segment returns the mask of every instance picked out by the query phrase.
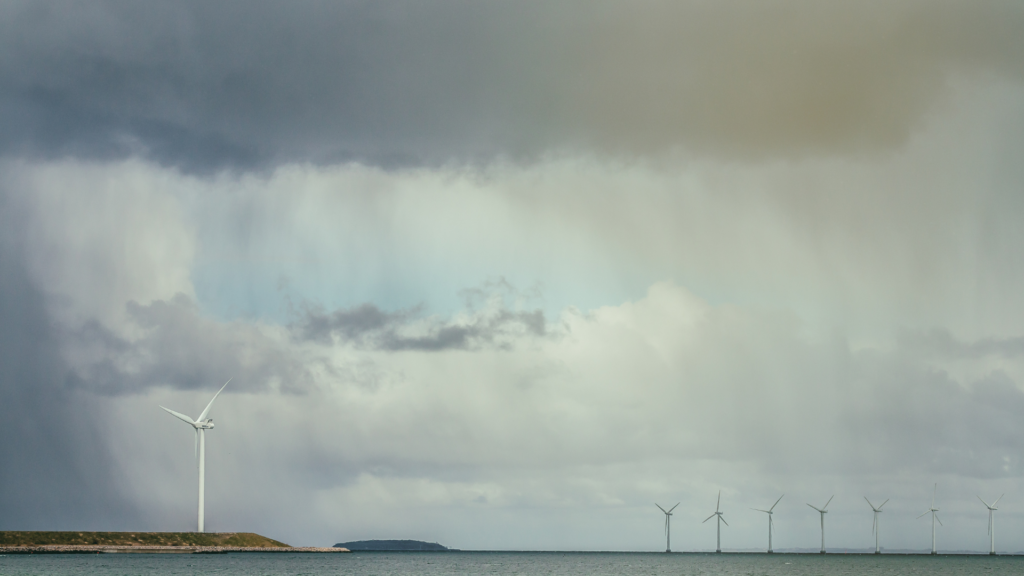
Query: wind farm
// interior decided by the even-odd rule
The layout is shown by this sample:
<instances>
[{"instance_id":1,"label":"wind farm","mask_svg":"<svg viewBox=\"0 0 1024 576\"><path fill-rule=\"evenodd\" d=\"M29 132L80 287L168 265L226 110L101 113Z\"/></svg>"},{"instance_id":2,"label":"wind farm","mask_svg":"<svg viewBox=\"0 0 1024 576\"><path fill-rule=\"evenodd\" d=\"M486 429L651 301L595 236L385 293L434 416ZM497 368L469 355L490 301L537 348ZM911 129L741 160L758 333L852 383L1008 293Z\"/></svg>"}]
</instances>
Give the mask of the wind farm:
<instances>
[{"instance_id":1,"label":"wind farm","mask_svg":"<svg viewBox=\"0 0 1024 576\"><path fill-rule=\"evenodd\" d=\"M805 504L819 514L820 545L816 552L788 541L781 554L813 554L820 555L828 553L878 555L943 555L950 556L983 554L975 549L965 547L955 548L951 547L943 551L938 550L935 525L944 526L937 512L937 482L934 487L930 507L922 514L913 517L906 508L888 513L905 524L931 514L933 520L930 548L924 550L902 547L885 549L882 545L880 517L892 500L888 497L877 504L866 496L862 496L872 512L872 528L873 544L871 548L849 545L833 546L831 551L826 547L824 519L837 495L832 495L823 505ZM756 550L749 548L724 549L721 540L721 523L726 523L721 505L723 492L719 491L715 512L702 520L701 525L716 519L716 537L715 554L756 554ZM985 555L1024 555L1024 552L996 552L994 513L999 510L998 505L1005 496L1005 492L990 503L980 496L975 496L985 507L988 512L987 524L988 548ZM775 515L780 513L779 505L784 500L785 494L776 499L771 506L765 508L749 507L751 511L765 514L768 518L768 535L767 548L762 548L760 553L771 554L779 553L775 539ZM668 514L678 510L678 503L667 511L658 504L659 509L666 514L666 539L668 534ZM697 549L681 553L707 553L711 550ZM852 512L845 511L841 519L847 518ZM671 551L667 538L665 551ZM750 522L747 518L744 524L749 530ZM781 513L788 515L789 511L782 509ZM965 516L962 511L959 516Z\"/></svg>"},{"instance_id":2,"label":"wind farm","mask_svg":"<svg viewBox=\"0 0 1024 576\"><path fill-rule=\"evenodd\" d=\"M198 501L196 533L123 532L0 532L0 553L24 554L45 553L93 553L114 552L159 553L198 553L275 551L298 552L331 552L348 551L343 548L294 548L280 542L252 533L223 533L206 536L205 507L205 462L206 432L215 428L211 412L216 400L233 379L229 379L217 391L195 419L163 406L159 407L194 429L194 455L198 476ZM885 499L877 506L865 495L864 500L872 511L873 552L862 552L848 548L841 549L844 554L882 554L879 516L890 499ZM768 521L768 537L766 554L775 554L775 513L786 494L782 494L767 508L749 507L752 511L766 514ZM714 518L716 526L715 554L723 554L721 531L722 525L729 526L722 509L722 490L718 490L715 511L700 523L705 524ZM915 519L931 514L931 548L927 555L937 555L936 524L943 525L938 515L939 509L936 505L937 487L935 482L930 507ZM978 494L977 499L986 507L988 514L989 555L996 555L994 513L1005 492L990 504ZM825 517L835 497L834 493L821 507L805 503L819 514L820 548L816 554L826 555ZM671 540L672 518L681 501L666 509L655 501L655 505L664 516L665 553L673 553ZM811 554L805 550L791 548L782 550L783 554ZM913 551L891 551L887 554L909 555L920 554ZM748 550L733 550L728 553L753 553ZM681 553L704 553L699 551Z\"/></svg>"}]
</instances>

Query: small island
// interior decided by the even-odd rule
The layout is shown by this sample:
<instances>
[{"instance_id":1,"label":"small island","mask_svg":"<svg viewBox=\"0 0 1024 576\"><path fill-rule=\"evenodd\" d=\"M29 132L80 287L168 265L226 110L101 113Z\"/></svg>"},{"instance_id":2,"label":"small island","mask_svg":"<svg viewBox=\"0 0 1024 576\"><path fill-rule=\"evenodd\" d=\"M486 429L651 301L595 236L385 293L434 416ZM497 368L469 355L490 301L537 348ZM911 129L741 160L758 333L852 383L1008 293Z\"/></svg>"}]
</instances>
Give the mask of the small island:
<instances>
[{"instance_id":1,"label":"small island","mask_svg":"<svg viewBox=\"0 0 1024 576\"><path fill-rule=\"evenodd\" d=\"M343 548L354 552L361 551L428 551L432 552L453 551L453 550L437 543L432 543L413 540L367 540L361 541L346 542L335 544L335 548Z\"/></svg>"},{"instance_id":2,"label":"small island","mask_svg":"<svg viewBox=\"0 0 1024 576\"><path fill-rule=\"evenodd\" d=\"M211 553L246 552L348 552L344 547L321 548L296 547L253 533L137 532L88 532L66 531L0 531L0 553L17 554L80 553Z\"/></svg>"}]
</instances>

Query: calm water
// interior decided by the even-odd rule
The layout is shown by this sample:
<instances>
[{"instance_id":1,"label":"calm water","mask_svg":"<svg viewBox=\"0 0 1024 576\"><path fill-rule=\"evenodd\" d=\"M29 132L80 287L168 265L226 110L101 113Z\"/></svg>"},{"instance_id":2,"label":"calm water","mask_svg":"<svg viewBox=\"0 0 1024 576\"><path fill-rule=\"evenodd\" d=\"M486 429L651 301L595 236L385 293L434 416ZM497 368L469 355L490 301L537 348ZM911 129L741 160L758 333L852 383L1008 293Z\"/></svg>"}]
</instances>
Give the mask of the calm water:
<instances>
[{"instance_id":1,"label":"calm water","mask_svg":"<svg viewBox=\"0 0 1024 576\"><path fill-rule=\"evenodd\" d=\"M952 556L889 556L745 555L634 553L538 553L465 552L461 553L363 553L320 555L316 554L145 555L141 554L69 555L0 555L0 575L58 575L81 574L110 575L293 575L404 576L409 575L438 576L488 575L503 576L581 576L626 575L648 576L713 575L733 576L893 575L1024 575L1024 557Z\"/></svg>"}]
</instances>

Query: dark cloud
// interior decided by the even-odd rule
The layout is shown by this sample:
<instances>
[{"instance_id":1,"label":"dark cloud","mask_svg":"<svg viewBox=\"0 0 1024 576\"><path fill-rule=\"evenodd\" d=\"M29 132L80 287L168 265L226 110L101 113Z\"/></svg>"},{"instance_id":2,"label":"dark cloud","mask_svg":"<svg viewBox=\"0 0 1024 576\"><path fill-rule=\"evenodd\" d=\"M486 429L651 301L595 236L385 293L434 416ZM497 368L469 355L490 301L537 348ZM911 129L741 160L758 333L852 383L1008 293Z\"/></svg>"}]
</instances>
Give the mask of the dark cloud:
<instances>
[{"instance_id":1,"label":"dark cloud","mask_svg":"<svg viewBox=\"0 0 1024 576\"><path fill-rule=\"evenodd\" d=\"M543 311L513 311L502 308L497 310L470 314L463 319L445 321L435 318L420 319L420 309L394 312L386 312L371 304L364 304L356 307L328 312L319 307L307 306L302 313L301 318L292 324L292 332L295 338L329 344L339 342L367 348L394 351L408 350L435 351L454 349L473 349L492 346L502 348L509 348L513 339L522 336L545 336L548 332Z\"/></svg>"},{"instance_id":2,"label":"dark cloud","mask_svg":"<svg viewBox=\"0 0 1024 576\"><path fill-rule=\"evenodd\" d=\"M454 0L428 3L398 2L7 2L0 10L0 154L108 158L138 154L193 170L263 166L289 161L331 162L356 159L389 166L484 160L498 156L529 159L547 152L581 148L616 154L656 153L675 146L726 156L765 156L874 150L903 143L952 70L1024 77L1024 9L1018 2L743 2L466 2Z\"/></svg>"},{"instance_id":3,"label":"dark cloud","mask_svg":"<svg viewBox=\"0 0 1024 576\"><path fill-rule=\"evenodd\" d=\"M101 425L108 413L103 404L66 386L68 368L60 352L61 339L47 312L44 292L31 281L23 259L18 211L0 189L0 438L0 530L98 530L129 529L138 523L140 517L132 502L123 497L125 485L111 455Z\"/></svg>"}]
</instances>

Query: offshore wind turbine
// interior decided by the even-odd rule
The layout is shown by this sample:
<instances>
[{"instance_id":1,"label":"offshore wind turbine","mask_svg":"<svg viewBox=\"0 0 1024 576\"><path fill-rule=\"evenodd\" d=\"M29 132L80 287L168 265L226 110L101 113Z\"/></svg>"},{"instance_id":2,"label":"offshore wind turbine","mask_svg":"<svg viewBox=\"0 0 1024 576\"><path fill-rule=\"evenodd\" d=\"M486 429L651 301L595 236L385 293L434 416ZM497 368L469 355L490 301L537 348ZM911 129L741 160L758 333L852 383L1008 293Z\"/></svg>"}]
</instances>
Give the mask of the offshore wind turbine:
<instances>
[{"instance_id":1,"label":"offshore wind turbine","mask_svg":"<svg viewBox=\"0 0 1024 576\"><path fill-rule=\"evenodd\" d=\"M941 520L939 520L936 513L940 510L935 507L935 497L937 493L937 483L935 485L932 502L930 509L925 511L924 513L917 517L919 519L931 513L932 519L932 545L931 554L933 555L937 554L936 550L935 535L935 522L938 521L939 525L942 525Z\"/></svg>"},{"instance_id":2,"label":"offshore wind turbine","mask_svg":"<svg viewBox=\"0 0 1024 576\"><path fill-rule=\"evenodd\" d=\"M1003 494L990 505L978 496L978 497L986 507L988 509L989 515L988 531L990 536L990 555L995 555L994 534L994 520L993 513L997 510L996 506L1001 498L1006 494Z\"/></svg>"},{"instance_id":3,"label":"offshore wind turbine","mask_svg":"<svg viewBox=\"0 0 1024 576\"><path fill-rule=\"evenodd\" d=\"M703 522L701 523L705 523L712 518L717 516L717 544L716 553L721 553L721 541L720 537L721 533L720 527L723 522L728 526L728 524L723 517L723 512L720 511L720 506L721 492L719 492L718 498L718 502L716 505L716 511Z\"/></svg>"},{"instance_id":4,"label":"offshore wind turbine","mask_svg":"<svg viewBox=\"0 0 1024 576\"><path fill-rule=\"evenodd\" d=\"M876 508L865 495L865 499L874 512L873 529L873 534L875 535L876 543L875 554L880 554L878 522L878 514L882 512L882 508L889 500L888 498Z\"/></svg>"},{"instance_id":5,"label":"offshore wind turbine","mask_svg":"<svg viewBox=\"0 0 1024 576\"><path fill-rule=\"evenodd\" d=\"M169 413L192 426L195 430L195 448L199 477L198 502L198 533L204 533L204 507L205 473L205 431L214 428L213 419L207 417L214 402L221 392L231 380L230 378L215 395L196 420L162 406L159 406Z\"/></svg>"},{"instance_id":6,"label":"offshore wind turbine","mask_svg":"<svg viewBox=\"0 0 1024 576\"><path fill-rule=\"evenodd\" d=\"M670 540L670 519L672 512L679 504L677 501L677 504L668 510L667 511L655 502L655 504L665 515L665 524L666 546L666 553L671 553Z\"/></svg>"},{"instance_id":7,"label":"offshore wind turbine","mask_svg":"<svg viewBox=\"0 0 1024 576\"><path fill-rule=\"evenodd\" d=\"M807 505L815 510L819 512L821 521L821 530L822 542L821 547L820 554L825 554L824 523L824 516L827 512L827 508L829 504L834 497L834 494L826 503L822 508L818 508L808 503Z\"/></svg>"},{"instance_id":8,"label":"offshore wind turbine","mask_svg":"<svg viewBox=\"0 0 1024 576\"><path fill-rule=\"evenodd\" d=\"M773 553L772 543L773 521L772 516L774 507L779 503L784 496L783 494L768 510L756 509L752 509L756 511L760 511L768 514L769 523L768 528L768 546L767 553Z\"/></svg>"}]
</instances>

